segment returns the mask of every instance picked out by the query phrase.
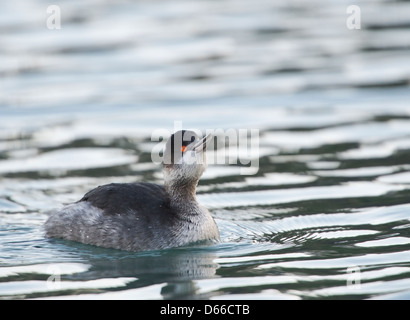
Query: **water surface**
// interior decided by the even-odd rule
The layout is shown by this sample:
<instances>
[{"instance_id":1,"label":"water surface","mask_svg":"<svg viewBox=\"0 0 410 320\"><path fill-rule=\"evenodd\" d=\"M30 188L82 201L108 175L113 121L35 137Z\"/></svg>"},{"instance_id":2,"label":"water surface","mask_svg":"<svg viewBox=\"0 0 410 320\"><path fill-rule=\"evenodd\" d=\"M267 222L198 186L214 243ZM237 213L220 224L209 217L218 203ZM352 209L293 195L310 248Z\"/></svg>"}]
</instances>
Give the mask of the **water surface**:
<instances>
[{"instance_id":1,"label":"water surface","mask_svg":"<svg viewBox=\"0 0 410 320\"><path fill-rule=\"evenodd\" d=\"M0 298L139 299L323 299L410 298L410 24L410 4L405 1L361 1L362 25L360 30L347 30L347 1L247 1L243 0L201 1L107 1L89 2L57 1L62 13L62 30L47 30L46 25L48 1L4 1L0 9ZM79 199L90 189L105 183L143 181L162 183L160 167L152 163L150 153L156 142L150 141L151 133L158 128L173 131L174 121L182 121L185 128L212 129L260 129L260 146L258 154L259 169L256 175L240 175L240 165L211 165L198 186L198 199L211 211L221 231L222 243L206 247L197 246L149 252L133 253L44 238L42 226L50 210Z\"/></svg>"}]
</instances>

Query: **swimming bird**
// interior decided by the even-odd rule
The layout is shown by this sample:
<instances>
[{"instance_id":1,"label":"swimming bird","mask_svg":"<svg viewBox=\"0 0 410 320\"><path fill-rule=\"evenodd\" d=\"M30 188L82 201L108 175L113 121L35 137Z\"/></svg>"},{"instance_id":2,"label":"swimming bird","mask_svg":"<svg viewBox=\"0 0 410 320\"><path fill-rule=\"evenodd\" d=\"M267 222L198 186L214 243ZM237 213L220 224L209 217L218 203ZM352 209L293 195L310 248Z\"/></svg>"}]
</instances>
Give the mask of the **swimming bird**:
<instances>
[{"instance_id":1,"label":"swimming bird","mask_svg":"<svg viewBox=\"0 0 410 320\"><path fill-rule=\"evenodd\" d=\"M145 182L139 183L113 183L97 187L87 193L78 201L68 205L53 213L44 224L46 237L64 239L104 247L132 251L141 251L162 249L182 246L193 243L202 242L209 243L218 242L220 238L218 227L208 210L199 204L196 197L196 188L199 180L206 168L206 148L211 139L211 134L201 139L194 131L182 130L173 134L166 143L163 155L164 186Z\"/></svg>"}]
</instances>

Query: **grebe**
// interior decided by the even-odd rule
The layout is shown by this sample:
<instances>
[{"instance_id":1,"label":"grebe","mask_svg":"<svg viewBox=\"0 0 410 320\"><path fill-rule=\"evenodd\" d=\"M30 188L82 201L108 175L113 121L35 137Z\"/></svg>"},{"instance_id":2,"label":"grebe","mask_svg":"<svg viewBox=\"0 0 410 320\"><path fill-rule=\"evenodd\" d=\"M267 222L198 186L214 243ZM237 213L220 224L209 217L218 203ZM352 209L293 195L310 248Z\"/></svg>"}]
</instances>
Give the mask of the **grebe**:
<instances>
[{"instance_id":1,"label":"grebe","mask_svg":"<svg viewBox=\"0 0 410 320\"><path fill-rule=\"evenodd\" d=\"M59 238L104 247L132 251L141 251L162 249L181 246L197 242L216 242L220 239L218 227L208 210L197 202L196 195L196 188L199 180L206 168L206 158L205 153L207 145L211 139L211 134L200 140L195 132L187 130L182 130L173 134L167 142L164 150L163 159L164 186L150 183L114 183L100 186L86 193L81 200L66 206L51 215L45 223L45 236L51 238Z\"/></svg>"}]
</instances>

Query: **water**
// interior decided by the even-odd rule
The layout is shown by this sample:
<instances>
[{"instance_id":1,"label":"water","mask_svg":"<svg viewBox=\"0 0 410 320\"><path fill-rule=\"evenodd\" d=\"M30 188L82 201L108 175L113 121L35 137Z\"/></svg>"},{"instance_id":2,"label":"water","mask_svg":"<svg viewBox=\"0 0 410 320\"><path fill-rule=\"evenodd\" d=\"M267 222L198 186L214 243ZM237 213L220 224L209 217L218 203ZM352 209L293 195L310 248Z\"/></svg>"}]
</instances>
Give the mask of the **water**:
<instances>
[{"instance_id":1,"label":"water","mask_svg":"<svg viewBox=\"0 0 410 320\"><path fill-rule=\"evenodd\" d=\"M403 1L361 1L361 30L347 30L347 1L250 1L233 0L211 1L56 1L62 10L61 30L47 30L46 25L48 1L2 1L0 10L0 298L114 298L137 299L197 298L204 299L245 299L410 298L410 24L410 3ZM197 246L150 252L132 253L43 238L42 226L50 210L79 199L85 192L98 185L111 182L149 181L162 184L160 168L151 162L151 133L158 128L173 130L174 121L182 121L184 127L202 129L255 128L260 130L259 169L256 175L242 176L238 165L211 165L198 187L199 200L210 209L220 228L222 242L208 247Z\"/></svg>"}]
</instances>

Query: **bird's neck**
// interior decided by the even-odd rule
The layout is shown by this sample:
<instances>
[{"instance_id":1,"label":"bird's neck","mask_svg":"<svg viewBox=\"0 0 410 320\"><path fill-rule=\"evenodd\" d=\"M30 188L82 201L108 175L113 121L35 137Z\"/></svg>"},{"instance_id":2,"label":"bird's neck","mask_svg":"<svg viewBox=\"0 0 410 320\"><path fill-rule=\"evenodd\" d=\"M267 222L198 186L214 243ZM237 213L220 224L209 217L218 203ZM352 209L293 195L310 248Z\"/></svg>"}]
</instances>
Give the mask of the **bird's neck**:
<instances>
[{"instance_id":1,"label":"bird's neck","mask_svg":"<svg viewBox=\"0 0 410 320\"><path fill-rule=\"evenodd\" d=\"M196 189L198 181L179 181L172 183L165 183L165 188L170 198L171 206L178 210L179 212L189 214L198 214L199 208L199 204L196 198Z\"/></svg>"}]
</instances>

